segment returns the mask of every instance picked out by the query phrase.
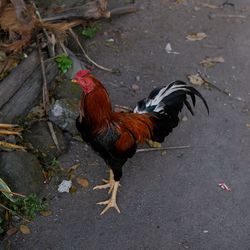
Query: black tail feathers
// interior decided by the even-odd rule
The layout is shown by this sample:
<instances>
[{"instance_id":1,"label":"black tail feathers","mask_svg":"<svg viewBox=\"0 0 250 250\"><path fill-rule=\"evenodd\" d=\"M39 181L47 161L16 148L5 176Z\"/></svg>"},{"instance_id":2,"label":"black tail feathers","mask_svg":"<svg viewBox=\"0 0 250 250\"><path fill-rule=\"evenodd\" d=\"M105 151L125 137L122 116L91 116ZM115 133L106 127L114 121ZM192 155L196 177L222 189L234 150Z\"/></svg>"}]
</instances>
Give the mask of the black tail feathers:
<instances>
[{"instance_id":1,"label":"black tail feathers","mask_svg":"<svg viewBox=\"0 0 250 250\"><path fill-rule=\"evenodd\" d=\"M173 128L177 126L179 121L178 114L182 109L184 104L193 116L194 115L193 108L196 103L196 96L198 96L203 102L209 115L209 109L206 101L200 93L193 87L188 85L182 81L176 81L166 86L155 89L150 93L148 97L138 102L138 103L134 110L135 113L150 113L154 115L157 119L156 126L154 132L154 136L153 140L157 141L162 142L167 135L171 132ZM192 105L188 102L187 96L191 96Z\"/></svg>"}]
</instances>

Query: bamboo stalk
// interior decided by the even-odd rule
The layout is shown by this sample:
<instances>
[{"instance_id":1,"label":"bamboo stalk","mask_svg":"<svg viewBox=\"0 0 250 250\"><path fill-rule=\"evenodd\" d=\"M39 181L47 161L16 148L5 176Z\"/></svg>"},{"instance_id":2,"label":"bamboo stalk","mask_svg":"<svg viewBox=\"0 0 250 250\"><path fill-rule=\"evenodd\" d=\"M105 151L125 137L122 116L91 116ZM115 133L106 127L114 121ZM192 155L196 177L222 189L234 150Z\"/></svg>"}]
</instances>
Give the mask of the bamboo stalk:
<instances>
[{"instance_id":1,"label":"bamboo stalk","mask_svg":"<svg viewBox=\"0 0 250 250\"><path fill-rule=\"evenodd\" d=\"M0 146L5 147L3 148L16 149L24 150L25 152L25 147L10 143L2 141L0 141Z\"/></svg>"},{"instance_id":2,"label":"bamboo stalk","mask_svg":"<svg viewBox=\"0 0 250 250\"><path fill-rule=\"evenodd\" d=\"M21 134L19 132L6 130L1 130L0 128L0 135L16 135L20 136Z\"/></svg>"},{"instance_id":3,"label":"bamboo stalk","mask_svg":"<svg viewBox=\"0 0 250 250\"><path fill-rule=\"evenodd\" d=\"M19 127L19 125L15 124L0 124L0 129L6 129Z\"/></svg>"}]
</instances>

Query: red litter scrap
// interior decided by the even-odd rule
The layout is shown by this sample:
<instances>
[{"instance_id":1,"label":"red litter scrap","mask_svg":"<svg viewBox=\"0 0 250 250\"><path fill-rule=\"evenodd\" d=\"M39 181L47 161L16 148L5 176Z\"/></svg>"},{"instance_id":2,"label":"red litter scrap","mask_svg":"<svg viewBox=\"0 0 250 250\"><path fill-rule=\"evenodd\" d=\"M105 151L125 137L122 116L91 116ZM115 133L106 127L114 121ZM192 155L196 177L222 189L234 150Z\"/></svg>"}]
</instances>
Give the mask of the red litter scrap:
<instances>
[{"instance_id":1,"label":"red litter scrap","mask_svg":"<svg viewBox=\"0 0 250 250\"><path fill-rule=\"evenodd\" d=\"M232 191L231 190L224 182L222 182L218 184L220 188L228 192Z\"/></svg>"}]
</instances>

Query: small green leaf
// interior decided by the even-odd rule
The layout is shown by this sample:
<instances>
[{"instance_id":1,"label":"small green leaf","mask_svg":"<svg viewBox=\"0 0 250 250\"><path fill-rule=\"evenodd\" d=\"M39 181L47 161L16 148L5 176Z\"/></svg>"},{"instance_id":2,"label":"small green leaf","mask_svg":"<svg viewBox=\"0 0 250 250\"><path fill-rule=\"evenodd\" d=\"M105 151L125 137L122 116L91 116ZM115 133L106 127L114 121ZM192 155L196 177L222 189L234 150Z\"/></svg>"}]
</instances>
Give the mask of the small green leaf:
<instances>
[{"instance_id":1,"label":"small green leaf","mask_svg":"<svg viewBox=\"0 0 250 250\"><path fill-rule=\"evenodd\" d=\"M24 198L20 197L18 197L15 202L15 203L10 204L10 209L12 210L13 214L20 214L30 219L34 219L37 212L43 211L47 209L47 204L45 203L35 195L33 194L32 194Z\"/></svg>"},{"instance_id":2,"label":"small green leaf","mask_svg":"<svg viewBox=\"0 0 250 250\"><path fill-rule=\"evenodd\" d=\"M66 55L64 54L60 54L62 55L58 55L55 59L56 64L57 62L58 69L61 71L59 72L66 73L71 67L72 69L73 64L72 60Z\"/></svg>"},{"instance_id":3,"label":"small green leaf","mask_svg":"<svg viewBox=\"0 0 250 250\"><path fill-rule=\"evenodd\" d=\"M9 199L10 201L15 202L14 197L13 199L13 194L10 193L11 191L7 184L0 178L0 188L1 190L5 190L8 192L1 191L5 197Z\"/></svg>"},{"instance_id":4,"label":"small green leaf","mask_svg":"<svg viewBox=\"0 0 250 250\"><path fill-rule=\"evenodd\" d=\"M99 23L93 23L95 24L91 24L88 28L87 26L86 28L82 30L82 35L83 35L85 39L89 39L93 38L96 34L97 32L101 30L101 27Z\"/></svg>"}]
</instances>

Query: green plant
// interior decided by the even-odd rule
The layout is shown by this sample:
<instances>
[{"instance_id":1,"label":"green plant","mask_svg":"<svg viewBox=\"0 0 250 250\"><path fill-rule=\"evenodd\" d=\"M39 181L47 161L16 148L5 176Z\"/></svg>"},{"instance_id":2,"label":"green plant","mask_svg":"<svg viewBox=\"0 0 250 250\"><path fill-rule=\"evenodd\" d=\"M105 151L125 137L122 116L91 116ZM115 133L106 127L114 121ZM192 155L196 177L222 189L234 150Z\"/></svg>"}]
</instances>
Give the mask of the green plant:
<instances>
[{"instance_id":1,"label":"green plant","mask_svg":"<svg viewBox=\"0 0 250 250\"><path fill-rule=\"evenodd\" d=\"M55 167L55 168L59 167L60 163L59 165L59 160L55 158L53 158L50 164L50 166Z\"/></svg>"},{"instance_id":2,"label":"green plant","mask_svg":"<svg viewBox=\"0 0 250 250\"><path fill-rule=\"evenodd\" d=\"M71 59L68 55L64 54L60 54L62 55L58 55L55 59L56 62L59 70L60 72L65 73L70 69L72 68L73 64L72 60Z\"/></svg>"},{"instance_id":3,"label":"green plant","mask_svg":"<svg viewBox=\"0 0 250 250\"><path fill-rule=\"evenodd\" d=\"M89 39L93 38L96 34L97 32L101 30L101 25L98 23L95 23L91 24L91 25L87 27L82 30L82 35L83 35L85 39Z\"/></svg>"},{"instance_id":4,"label":"green plant","mask_svg":"<svg viewBox=\"0 0 250 250\"><path fill-rule=\"evenodd\" d=\"M43 211L47 209L47 204L45 203L35 195L33 194L30 195L24 198L21 197L17 198L15 202L10 204L10 209L15 213L13 214L22 215L30 219L34 219L37 212Z\"/></svg>"}]
</instances>

